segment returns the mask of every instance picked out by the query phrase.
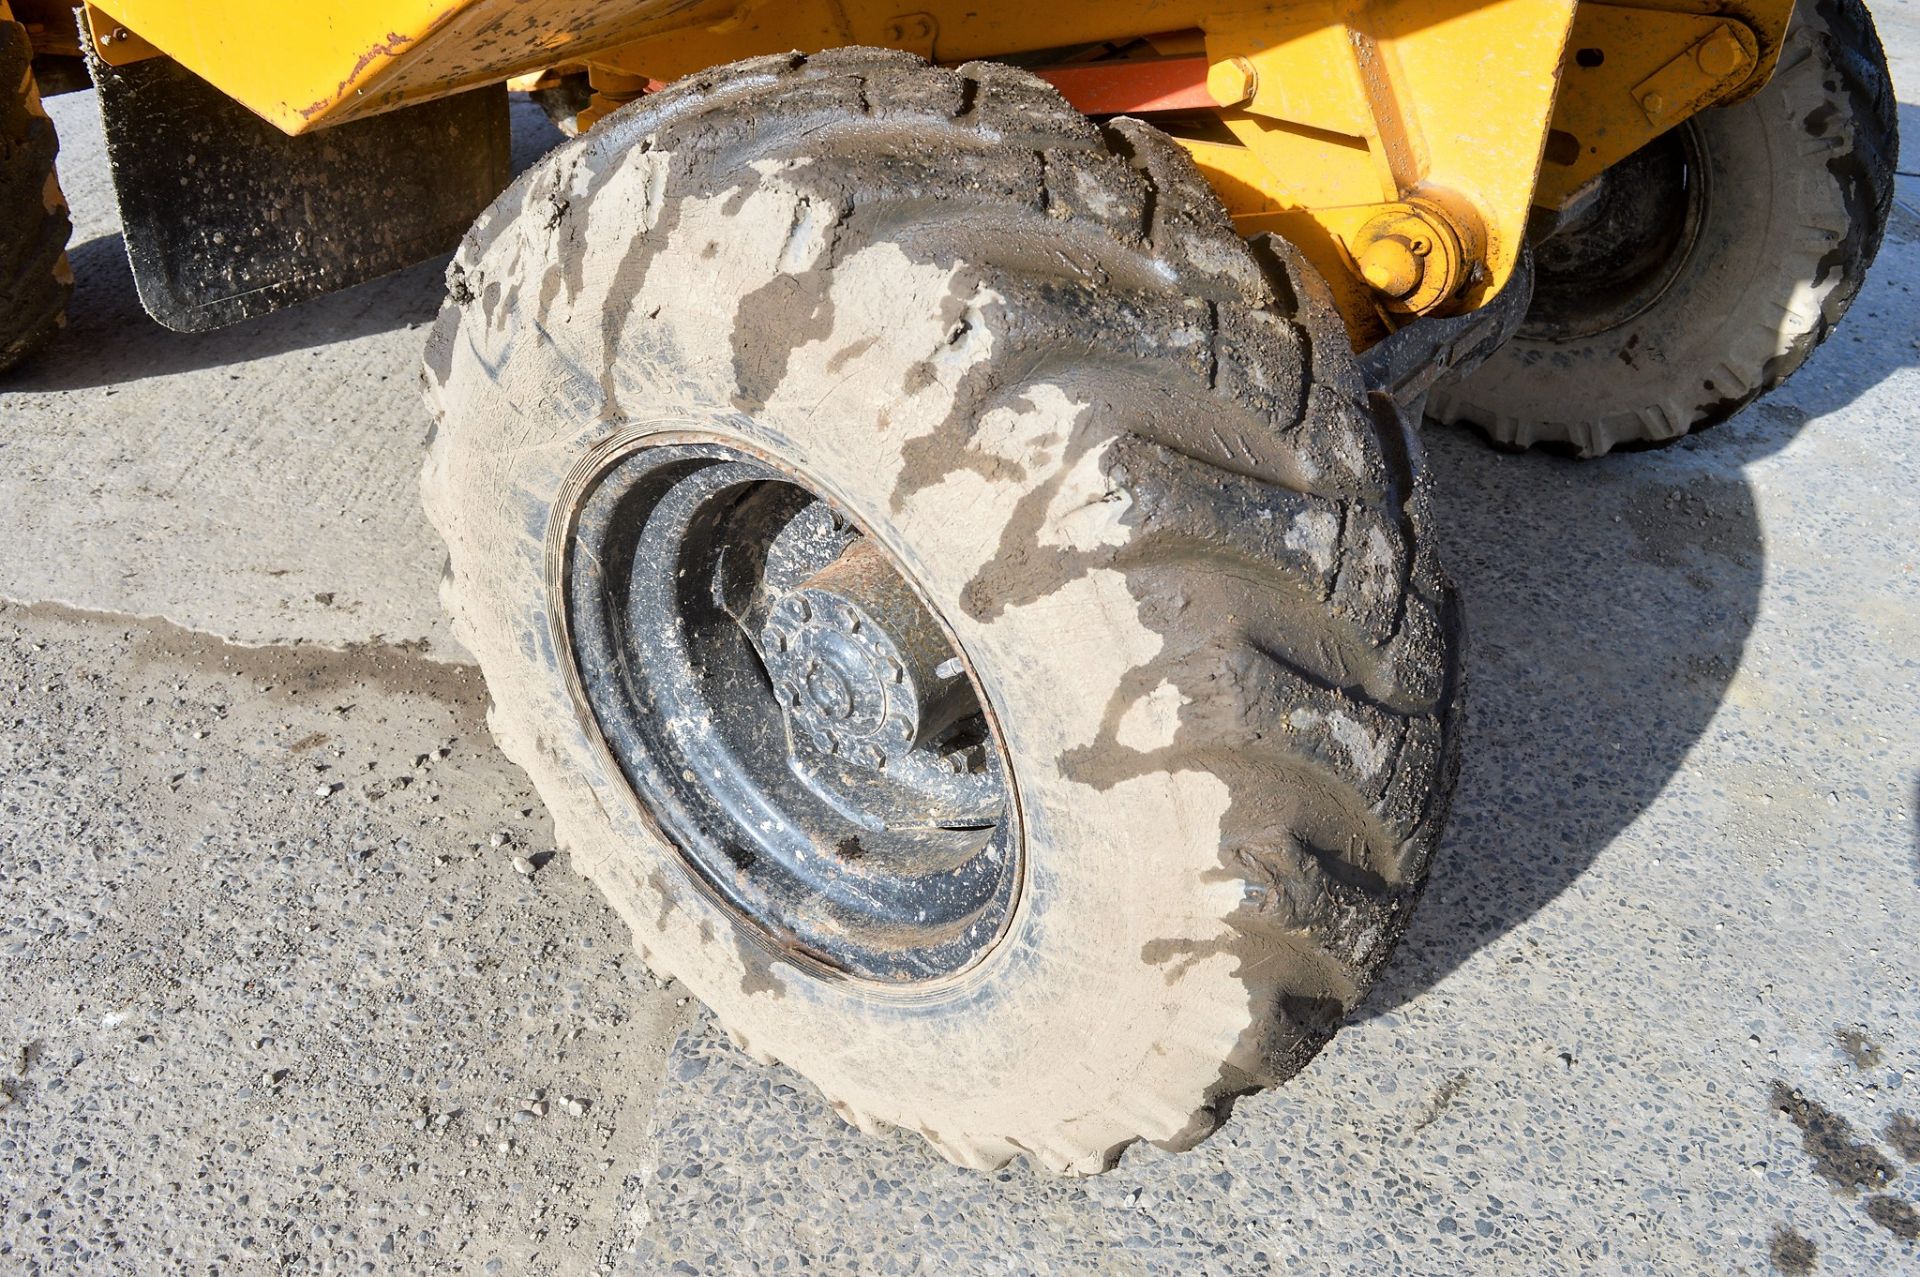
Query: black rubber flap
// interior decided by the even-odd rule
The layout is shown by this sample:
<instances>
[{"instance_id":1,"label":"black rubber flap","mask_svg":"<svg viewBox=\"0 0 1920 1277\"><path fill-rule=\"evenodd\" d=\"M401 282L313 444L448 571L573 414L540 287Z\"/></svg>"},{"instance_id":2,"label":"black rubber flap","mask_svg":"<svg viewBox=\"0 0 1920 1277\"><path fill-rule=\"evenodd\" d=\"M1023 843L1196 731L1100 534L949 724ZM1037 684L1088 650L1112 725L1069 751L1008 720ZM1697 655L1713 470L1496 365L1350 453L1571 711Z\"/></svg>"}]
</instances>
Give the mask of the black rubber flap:
<instances>
[{"instance_id":1,"label":"black rubber flap","mask_svg":"<svg viewBox=\"0 0 1920 1277\"><path fill-rule=\"evenodd\" d=\"M117 68L92 60L129 258L143 305L158 322L178 331L211 330L372 279L449 251L510 178L510 127L505 86L495 85L290 138L170 59L156 58Z\"/></svg>"}]
</instances>

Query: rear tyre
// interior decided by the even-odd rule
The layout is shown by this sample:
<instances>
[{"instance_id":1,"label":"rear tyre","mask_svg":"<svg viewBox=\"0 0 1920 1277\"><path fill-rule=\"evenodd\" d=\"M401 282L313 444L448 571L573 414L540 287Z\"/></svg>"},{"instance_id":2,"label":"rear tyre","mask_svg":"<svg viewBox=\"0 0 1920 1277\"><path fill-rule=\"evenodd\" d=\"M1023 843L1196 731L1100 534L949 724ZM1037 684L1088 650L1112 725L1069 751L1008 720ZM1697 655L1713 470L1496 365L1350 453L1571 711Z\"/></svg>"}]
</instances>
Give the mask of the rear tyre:
<instances>
[{"instance_id":1,"label":"rear tyre","mask_svg":"<svg viewBox=\"0 0 1920 1277\"><path fill-rule=\"evenodd\" d=\"M1879 247L1891 207L1898 146L1896 109L1886 60L1871 19L1861 0L1801 0L1774 77L1757 95L1741 103L1705 112L1609 171L1564 228L1536 248L1536 294L1525 325L1509 343L1470 375L1436 387L1427 406L1430 417L1472 425L1500 447L1545 447L1591 458L1621 447L1661 446L1725 420L1791 376L1830 333L1856 297Z\"/></svg>"},{"instance_id":2,"label":"rear tyre","mask_svg":"<svg viewBox=\"0 0 1920 1277\"><path fill-rule=\"evenodd\" d=\"M692 987L750 1053L794 1066L862 1129L905 1125L956 1162L986 1169L1023 1152L1055 1171L1095 1172L1140 1136L1184 1146L1210 1131L1223 1098L1299 1070L1363 994L1400 934L1425 876L1454 778L1458 636L1453 594L1434 561L1416 444L1367 398L1324 288L1284 248L1264 273L1178 146L1134 121L1097 129L1041 82L1003 66L938 69L905 54L844 50L740 63L626 107L531 170L479 221L450 270L450 297L429 347L427 384L437 424L422 490L451 555L445 595L459 636L486 670L495 736L547 799L560 841L631 923L643 958Z\"/></svg>"},{"instance_id":3,"label":"rear tyre","mask_svg":"<svg viewBox=\"0 0 1920 1277\"><path fill-rule=\"evenodd\" d=\"M32 49L28 34L21 24L0 18L0 373L26 359L65 323L65 308L73 283L65 252L72 226L54 171L58 146L54 126L42 108L32 73Z\"/></svg>"}]
</instances>

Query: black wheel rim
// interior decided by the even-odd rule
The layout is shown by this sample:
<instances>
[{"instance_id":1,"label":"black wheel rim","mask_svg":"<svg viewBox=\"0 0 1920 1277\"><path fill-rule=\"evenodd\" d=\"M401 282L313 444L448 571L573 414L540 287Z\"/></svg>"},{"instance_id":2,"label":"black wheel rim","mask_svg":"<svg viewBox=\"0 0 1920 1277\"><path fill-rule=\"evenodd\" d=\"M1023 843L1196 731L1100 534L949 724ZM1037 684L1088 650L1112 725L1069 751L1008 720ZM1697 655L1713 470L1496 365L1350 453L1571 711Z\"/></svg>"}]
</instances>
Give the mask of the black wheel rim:
<instances>
[{"instance_id":1,"label":"black wheel rim","mask_svg":"<svg viewBox=\"0 0 1920 1277\"><path fill-rule=\"evenodd\" d=\"M581 484L561 566L567 640L584 706L633 790L693 873L729 911L780 952L840 975L897 984L949 978L979 961L1007 928L1021 881L1021 844L1010 767L979 686L946 627L889 553L807 481L736 448L709 442L639 446L607 459Z\"/></svg>"},{"instance_id":2,"label":"black wheel rim","mask_svg":"<svg viewBox=\"0 0 1920 1277\"><path fill-rule=\"evenodd\" d=\"M1661 136L1596 179L1596 185L1551 235L1535 247L1535 292L1519 336L1540 341L1577 342L1624 326L1659 302L1683 271L1697 244L1710 193L1702 142L1696 126L1690 122Z\"/></svg>"}]
</instances>

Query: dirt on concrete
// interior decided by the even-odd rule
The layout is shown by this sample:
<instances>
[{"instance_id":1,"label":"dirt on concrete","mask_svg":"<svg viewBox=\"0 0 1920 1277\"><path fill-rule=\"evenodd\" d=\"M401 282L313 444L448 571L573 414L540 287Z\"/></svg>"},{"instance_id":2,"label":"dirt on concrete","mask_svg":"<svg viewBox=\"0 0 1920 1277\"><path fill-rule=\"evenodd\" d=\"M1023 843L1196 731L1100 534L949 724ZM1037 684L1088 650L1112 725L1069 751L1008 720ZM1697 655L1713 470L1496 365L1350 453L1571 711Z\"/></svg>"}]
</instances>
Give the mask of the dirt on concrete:
<instances>
[{"instance_id":1,"label":"dirt on concrete","mask_svg":"<svg viewBox=\"0 0 1920 1277\"><path fill-rule=\"evenodd\" d=\"M547 822L520 775L491 748L482 720L486 697L476 673L393 648L245 648L157 622L0 606L0 945L9 987L0 1021L1 1268L16 1272L341 1271L367 1261L393 1272L589 1271L622 1251L626 1203L673 1030L689 1013L685 997L655 983L633 956L626 932L551 845Z\"/></svg>"}]
</instances>

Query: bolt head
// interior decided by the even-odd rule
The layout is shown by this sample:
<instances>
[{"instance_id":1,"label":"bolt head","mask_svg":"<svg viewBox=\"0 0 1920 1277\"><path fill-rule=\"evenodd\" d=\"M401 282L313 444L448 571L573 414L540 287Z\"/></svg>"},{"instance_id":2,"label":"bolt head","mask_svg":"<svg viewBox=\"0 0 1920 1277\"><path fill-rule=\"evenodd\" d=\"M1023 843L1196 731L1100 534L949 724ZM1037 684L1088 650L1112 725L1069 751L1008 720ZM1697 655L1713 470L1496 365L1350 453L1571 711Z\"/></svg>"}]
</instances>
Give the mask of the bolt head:
<instances>
[{"instance_id":1,"label":"bolt head","mask_svg":"<svg viewBox=\"0 0 1920 1277\"><path fill-rule=\"evenodd\" d=\"M1745 51L1734 37L1724 29L1701 44L1696 51L1696 61L1704 73L1717 79L1730 75L1740 68L1746 60Z\"/></svg>"},{"instance_id":2,"label":"bolt head","mask_svg":"<svg viewBox=\"0 0 1920 1277\"><path fill-rule=\"evenodd\" d=\"M1248 104L1257 96L1259 86L1258 71L1247 58L1234 58L1212 65L1209 70L1207 84L1210 95L1224 109Z\"/></svg>"},{"instance_id":3,"label":"bolt head","mask_svg":"<svg viewBox=\"0 0 1920 1277\"><path fill-rule=\"evenodd\" d=\"M1657 117L1665 113L1667 103L1663 96L1656 92L1650 92L1642 100L1643 108L1650 117Z\"/></svg>"},{"instance_id":4,"label":"bolt head","mask_svg":"<svg viewBox=\"0 0 1920 1277\"><path fill-rule=\"evenodd\" d=\"M931 19L924 15L910 15L888 23L886 30L889 40L895 43L920 42L933 38L938 31Z\"/></svg>"}]
</instances>

